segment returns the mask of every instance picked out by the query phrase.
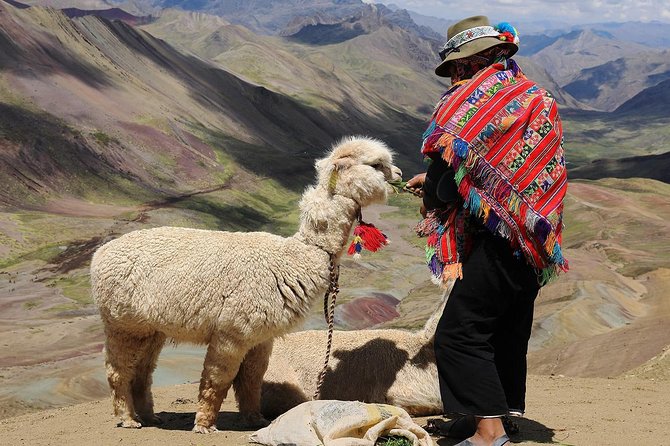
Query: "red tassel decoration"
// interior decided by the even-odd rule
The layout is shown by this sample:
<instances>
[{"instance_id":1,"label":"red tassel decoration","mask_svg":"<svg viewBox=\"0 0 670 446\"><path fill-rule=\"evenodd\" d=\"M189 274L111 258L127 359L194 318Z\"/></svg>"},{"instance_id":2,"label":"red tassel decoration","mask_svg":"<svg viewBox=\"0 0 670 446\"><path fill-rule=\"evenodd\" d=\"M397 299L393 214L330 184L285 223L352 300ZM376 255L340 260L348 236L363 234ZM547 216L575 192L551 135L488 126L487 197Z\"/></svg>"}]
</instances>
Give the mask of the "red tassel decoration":
<instances>
[{"instance_id":1,"label":"red tassel decoration","mask_svg":"<svg viewBox=\"0 0 670 446\"><path fill-rule=\"evenodd\" d=\"M371 224L360 221L353 233L354 238L348 250L349 255L359 254L363 248L373 252L375 252L388 244L388 237L384 234L372 224Z\"/></svg>"}]
</instances>

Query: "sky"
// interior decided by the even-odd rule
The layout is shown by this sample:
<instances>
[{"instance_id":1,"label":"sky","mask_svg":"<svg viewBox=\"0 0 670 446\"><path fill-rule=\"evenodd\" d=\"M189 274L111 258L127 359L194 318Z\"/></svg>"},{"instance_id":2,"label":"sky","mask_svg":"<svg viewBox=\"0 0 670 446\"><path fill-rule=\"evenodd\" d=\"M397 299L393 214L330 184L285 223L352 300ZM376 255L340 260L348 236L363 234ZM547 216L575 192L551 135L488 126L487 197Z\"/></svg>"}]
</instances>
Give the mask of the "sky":
<instances>
[{"instance_id":1,"label":"sky","mask_svg":"<svg viewBox=\"0 0 670 446\"><path fill-rule=\"evenodd\" d=\"M670 0L566 0L562 1L548 0L471 0L463 1L435 0L382 0L381 3L394 4L401 8L408 9L426 15L456 20L475 15L485 15L497 21L517 21L521 22L546 21L557 23L575 24L613 22L638 21L647 22L655 20L670 23Z\"/></svg>"}]
</instances>

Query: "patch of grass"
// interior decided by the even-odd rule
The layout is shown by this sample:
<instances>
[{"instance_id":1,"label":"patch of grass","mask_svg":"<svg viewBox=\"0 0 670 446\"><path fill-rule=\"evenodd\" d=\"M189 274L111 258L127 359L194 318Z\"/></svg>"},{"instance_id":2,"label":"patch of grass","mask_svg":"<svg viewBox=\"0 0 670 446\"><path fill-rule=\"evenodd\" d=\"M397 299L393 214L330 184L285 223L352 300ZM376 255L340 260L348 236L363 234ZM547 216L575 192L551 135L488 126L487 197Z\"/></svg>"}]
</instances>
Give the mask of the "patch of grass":
<instances>
[{"instance_id":1,"label":"patch of grass","mask_svg":"<svg viewBox=\"0 0 670 446\"><path fill-rule=\"evenodd\" d=\"M111 187L100 182L96 186L86 188L84 181L79 188L81 197L85 200L94 203L121 206L134 206L156 199L155 195L138 185L133 179L120 176L114 176L113 181L114 185Z\"/></svg>"},{"instance_id":2,"label":"patch of grass","mask_svg":"<svg viewBox=\"0 0 670 446\"><path fill-rule=\"evenodd\" d=\"M216 197L206 196L196 196L179 202L175 206L178 208L186 209L205 214L203 220L206 226L214 229L230 231L243 231L256 230L259 226L270 223L270 219L264 214L249 206L243 205L233 205L217 200Z\"/></svg>"},{"instance_id":3,"label":"patch of grass","mask_svg":"<svg viewBox=\"0 0 670 446\"><path fill-rule=\"evenodd\" d=\"M213 177L221 184L226 183L231 177L235 173L236 167L232 157L227 154L224 146L225 142L225 137L221 134L216 133L200 124L190 122L192 123L187 123L189 132L206 144L214 151L217 163L223 167L223 172L218 172L212 173Z\"/></svg>"},{"instance_id":4,"label":"patch of grass","mask_svg":"<svg viewBox=\"0 0 670 446\"><path fill-rule=\"evenodd\" d=\"M15 215L18 220L22 223L26 224L41 220L45 218L46 218L46 214L41 213L21 212L23 213L15 214Z\"/></svg>"},{"instance_id":5,"label":"patch of grass","mask_svg":"<svg viewBox=\"0 0 670 446\"><path fill-rule=\"evenodd\" d=\"M0 74L0 98L3 102L14 105L26 107L26 99L17 95L16 89L11 87L8 83L4 75Z\"/></svg>"},{"instance_id":6,"label":"patch of grass","mask_svg":"<svg viewBox=\"0 0 670 446\"><path fill-rule=\"evenodd\" d=\"M289 153L262 145L251 143L234 138L221 132L205 128L201 126L194 126L193 133L197 135L213 149L219 163L230 168L226 167L226 174L232 174L236 164L260 176L273 179L284 188L297 192L301 192L306 184L310 184L314 178L313 160L319 151L313 147L305 144L301 152L295 147Z\"/></svg>"},{"instance_id":7,"label":"patch of grass","mask_svg":"<svg viewBox=\"0 0 670 446\"><path fill-rule=\"evenodd\" d=\"M88 305L92 303L90 292L90 279L89 275L82 275L78 276L68 276L60 277L51 281L47 285L53 284L55 286L60 289L63 295L77 303L79 305Z\"/></svg>"},{"instance_id":8,"label":"patch of grass","mask_svg":"<svg viewBox=\"0 0 670 446\"><path fill-rule=\"evenodd\" d=\"M63 303L49 308L49 311L53 313L59 313L67 311L77 310L80 308L78 304L72 303Z\"/></svg>"},{"instance_id":9,"label":"patch of grass","mask_svg":"<svg viewBox=\"0 0 670 446\"><path fill-rule=\"evenodd\" d=\"M106 146L113 142L116 142L116 140L105 133L100 131L98 131L91 133L91 134L99 144Z\"/></svg>"},{"instance_id":10,"label":"patch of grass","mask_svg":"<svg viewBox=\"0 0 670 446\"><path fill-rule=\"evenodd\" d=\"M39 306L40 302L41 301L36 300L32 300L30 301L24 302L23 307L27 310L31 310Z\"/></svg>"},{"instance_id":11,"label":"patch of grass","mask_svg":"<svg viewBox=\"0 0 670 446\"><path fill-rule=\"evenodd\" d=\"M404 437L396 436L385 436L380 438L375 442L375 446L412 446L412 441Z\"/></svg>"},{"instance_id":12,"label":"patch of grass","mask_svg":"<svg viewBox=\"0 0 670 446\"><path fill-rule=\"evenodd\" d=\"M388 204L396 208L392 211L383 213L381 216L386 220L390 220L398 228L402 228L403 239L412 245L423 250L425 247L425 239L416 235L413 228L420 221L421 217L419 210L421 203L421 199L405 192L389 196Z\"/></svg>"},{"instance_id":13,"label":"patch of grass","mask_svg":"<svg viewBox=\"0 0 670 446\"><path fill-rule=\"evenodd\" d=\"M570 167L576 167L587 164L594 160L606 158L612 159L642 155L658 154L670 151L670 127L668 118L663 118L650 122L641 122L648 117L633 118L629 117L619 118L610 115L604 116L578 112L574 113L566 113L563 119L565 135L565 142L566 158Z\"/></svg>"},{"instance_id":14,"label":"patch of grass","mask_svg":"<svg viewBox=\"0 0 670 446\"><path fill-rule=\"evenodd\" d=\"M15 225L12 230L16 232L10 251L0 258L0 269L28 261L37 261L51 264L55 257L61 254L72 241L89 239L103 233L114 223L113 219L64 216L38 212L19 212L21 213L6 214Z\"/></svg>"},{"instance_id":15,"label":"patch of grass","mask_svg":"<svg viewBox=\"0 0 670 446\"><path fill-rule=\"evenodd\" d=\"M259 229L265 231L284 236L288 236L294 234L298 227L300 212L298 206L300 196L297 194L284 188L273 180L265 180L257 184L257 189L251 192L243 199L256 209L260 210L270 218L270 223L261 225Z\"/></svg>"},{"instance_id":16,"label":"patch of grass","mask_svg":"<svg viewBox=\"0 0 670 446\"><path fill-rule=\"evenodd\" d=\"M389 196L388 204L396 208L395 210L382 214L386 218L412 219L419 221L421 218L419 211L421 204L421 199L405 192L401 192L390 195Z\"/></svg>"},{"instance_id":17,"label":"patch of grass","mask_svg":"<svg viewBox=\"0 0 670 446\"><path fill-rule=\"evenodd\" d=\"M173 131L167 118L161 117L157 117L150 115L143 115L138 117L135 121L139 124L148 126L159 130L163 133L167 135L173 135Z\"/></svg>"},{"instance_id":18,"label":"patch of grass","mask_svg":"<svg viewBox=\"0 0 670 446\"><path fill-rule=\"evenodd\" d=\"M178 165L176 161L173 157L168 155L164 153L156 153L155 155L157 159L159 164L164 167L174 168Z\"/></svg>"},{"instance_id":19,"label":"patch of grass","mask_svg":"<svg viewBox=\"0 0 670 446\"><path fill-rule=\"evenodd\" d=\"M55 257L62 252L58 244L52 244L39 247L35 250L31 251L11 257L7 257L1 260L0 261L0 268L6 268L15 265L24 261L39 260L48 263Z\"/></svg>"}]
</instances>

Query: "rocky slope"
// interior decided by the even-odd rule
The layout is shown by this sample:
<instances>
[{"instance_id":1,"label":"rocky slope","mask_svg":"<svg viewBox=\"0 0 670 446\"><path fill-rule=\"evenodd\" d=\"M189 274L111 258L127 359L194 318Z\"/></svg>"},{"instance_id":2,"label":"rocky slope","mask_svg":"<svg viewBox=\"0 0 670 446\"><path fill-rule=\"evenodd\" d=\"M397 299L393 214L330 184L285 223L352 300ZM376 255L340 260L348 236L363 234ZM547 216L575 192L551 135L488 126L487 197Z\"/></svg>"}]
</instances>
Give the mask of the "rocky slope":
<instances>
[{"instance_id":1,"label":"rocky slope","mask_svg":"<svg viewBox=\"0 0 670 446\"><path fill-rule=\"evenodd\" d=\"M578 100L591 105L596 109L606 111L613 111L646 89L655 87L665 80L670 79L670 50L647 50L640 53L619 58L594 67L584 69L568 83L564 85L564 90ZM655 99L647 95L650 104L662 104L662 98Z\"/></svg>"},{"instance_id":2,"label":"rocky slope","mask_svg":"<svg viewBox=\"0 0 670 446\"><path fill-rule=\"evenodd\" d=\"M589 30L575 31L562 36L551 44L533 55L533 59L542 66L550 68L553 78L562 86L570 83L582 70L600 65L624 56L631 56L650 49L642 45L613 39Z\"/></svg>"},{"instance_id":3,"label":"rocky slope","mask_svg":"<svg viewBox=\"0 0 670 446\"><path fill-rule=\"evenodd\" d=\"M35 8L20 10L2 2L0 6L0 66L2 70L3 114L17 120L17 128L4 128L3 143L11 147L4 155L2 174L12 181L2 182L8 187L20 177L40 183L39 170L57 162L52 148L61 145L83 147L100 164L129 180L144 193L164 194L220 184L227 174L226 158L258 174L276 178L291 187L300 188L311 176L311 161L339 136L354 133L365 133L384 137L391 145L413 147L423 125L395 110L378 109L378 116L346 104L331 112L313 108L260 86L249 83L197 57L180 53L167 43L122 22L113 22L89 16L71 20L58 11ZM38 132L31 136L19 130L42 118L53 125L35 128ZM88 168L76 163L71 165L74 175L88 175ZM405 165L416 161L413 155L405 158ZM55 179L62 173L57 166L53 166ZM94 165L90 173L104 177ZM30 159L41 156L39 167ZM55 141L52 134L60 134L63 141ZM54 185L50 191L65 189ZM70 165L66 158L60 167Z\"/></svg>"},{"instance_id":4,"label":"rocky slope","mask_svg":"<svg viewBox=\"0 0 670 446\"><path fill-rule=\"evenodd\" d=\"M224 17L232 23L239 24L255 32L262 34L277 34L297 17L308 17L319 15L329 20L339 20L356 13L366 5L360 0L218 0L205 2L189 0L161 0L155 1L135 0L136 4L146 9L155 8L175 8L190 11L203 12Z\"/></svg>"},{"instance_id":5,"label":"rocky slope","mask_svg":"<svg viewBox=\"0 0 670 446\"><path fill-rule=\"evenodd\" d=\"M418 25L407 10L401 9L393 10L382 4L366 4L357 11L344 19L333 17L324 17L320 14L313 16L297 16L279 33L284 36L291 36L298 40L308 43L321 44L347 40L346 31L352 35L372 32L382 26L398 28L422 38L434 41L435 45L442 46L443 35L434 31L429 27Z\"/></svg>"},{"instance_id":6,"label":"rocky slope","mask_svg":"<svg viewBox=\"0 0 670 446\"><path fill-rule=\"evenodd\" d=\"M292 37L272 37L256 35L244 28L228 24L220 18L203 14L164 11L156 21L142 28L186 50L215 61L232 73L320 108L345 110L354 107L381 118L396 108L419 119L422 127L428 118L434 103L449 84L435 76L432 72L437 59L431 42L399 27L377 21L378 16L363 18L355 23L368 30L341 42L321 45L304 44Z\"/></svg>"}]
</instances>

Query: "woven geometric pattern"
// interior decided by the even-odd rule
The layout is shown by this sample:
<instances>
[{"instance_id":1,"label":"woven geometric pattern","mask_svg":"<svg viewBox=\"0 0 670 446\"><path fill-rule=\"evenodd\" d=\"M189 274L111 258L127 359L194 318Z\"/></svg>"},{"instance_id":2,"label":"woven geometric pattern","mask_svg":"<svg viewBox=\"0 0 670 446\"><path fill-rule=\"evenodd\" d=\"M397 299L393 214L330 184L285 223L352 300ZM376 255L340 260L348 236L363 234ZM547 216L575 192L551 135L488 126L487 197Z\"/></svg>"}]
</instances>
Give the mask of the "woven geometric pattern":
<instances>
[{"instance_id":1,"label":"woven geometric pattern","mask_svg":"<svg viewBox=\"0 0 670 446\"><path fill-rule=\"evenodd\" d=\"M448 91L437 104L430 126L424 135L422 153L426 155L438 153L456 172L455 178L463 201L462 208L479 217L487 228L509 240L513 248L523 255L529 264L543 271L543 283L568 267L561 250L563 200L567 189L567 177L563 148L562 128L555 100L549 93L524 76L516 63L510 58L507 69L501 64L495 64L482 70L466 83ZM437 252L445 265L461 262L458 256ZM459 237L456 227L441 229L445 237ZM440 223L443 227L449 219L442 218ZM441 245L454 245L445 241Z\"/></svg>"}]
</instances>

